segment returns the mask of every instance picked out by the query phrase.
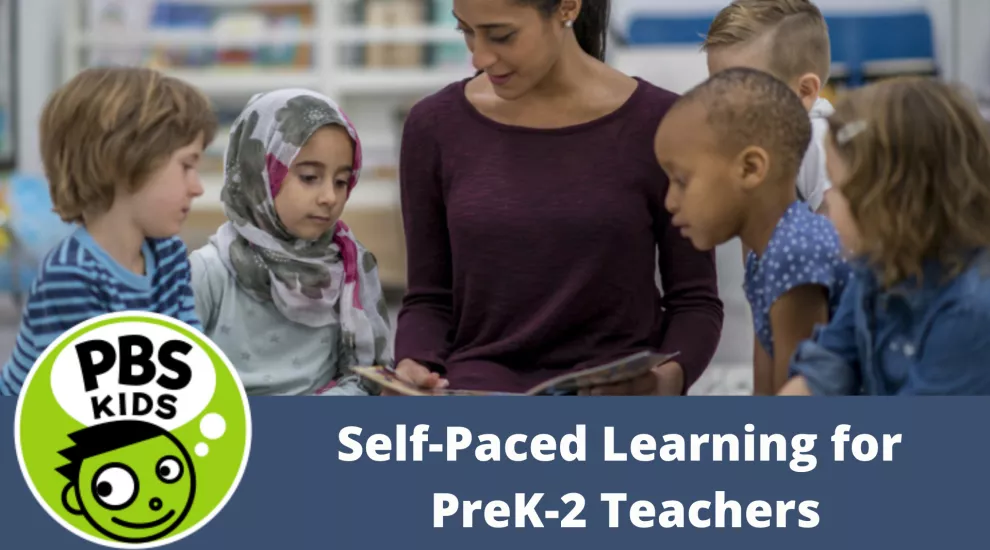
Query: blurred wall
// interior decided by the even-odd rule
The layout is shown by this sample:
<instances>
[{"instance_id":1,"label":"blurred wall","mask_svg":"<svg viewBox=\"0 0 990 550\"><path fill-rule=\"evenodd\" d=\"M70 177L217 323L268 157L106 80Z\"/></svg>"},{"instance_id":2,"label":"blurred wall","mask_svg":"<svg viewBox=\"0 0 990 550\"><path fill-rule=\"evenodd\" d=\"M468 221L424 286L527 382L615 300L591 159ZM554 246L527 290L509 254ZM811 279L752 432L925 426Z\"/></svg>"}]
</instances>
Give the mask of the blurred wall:
<instances>
[{"instance_id":1,"label":"blurred wall","mask_svg":"<svg viewBox=\"0 0 990 550\"><path fill-rule=\"evenodd\" d=\"M19 4L18 25L19 76L18 81L19 120L18 137L20 169L40 174L41 165L37 144L37 119L46 96L60 83L58 61L62 56L60 37L62 25L60 3L79 0L21 0ZM936 31L939 61L947 76L982 91L990 91L990 33L984 32L990 20L990 0L818 0L818 4L826 11L870 10L926 7L932 15ZM725 0L613 0L616 23L619 27L636 11L652 11L711 12L726 4Z\"/></svg>"},{"instance_id":2,"label":"blurred wall","mask_svg":"<svg viewBox=\"0 0 990 550\"><path fill-rule=\"evenodd\" d=\"M59 37L62 29L59 6L61 0L20 0L17 5L17 64L18 74L16 91L17 111L17 152L19 169L31 173L42 174L42 168L38 143L38 119L46 98L58 86L60 66L57 61L61 58Z\"/></svg>"}]
</instances>

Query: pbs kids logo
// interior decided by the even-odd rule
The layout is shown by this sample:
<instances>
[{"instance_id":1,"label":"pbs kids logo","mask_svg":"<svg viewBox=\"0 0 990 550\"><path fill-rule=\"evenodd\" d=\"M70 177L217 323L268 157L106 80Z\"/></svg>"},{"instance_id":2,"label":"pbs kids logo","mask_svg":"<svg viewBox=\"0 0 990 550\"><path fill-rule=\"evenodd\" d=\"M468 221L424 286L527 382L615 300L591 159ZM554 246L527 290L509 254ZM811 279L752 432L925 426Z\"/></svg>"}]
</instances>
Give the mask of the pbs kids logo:
<instances>
[{"instance_id":1,"label":"pbs kids logo","mask_svg":"<svg viewBox=\"0 0 990 550\"><path fill-rule=\"evenodd\" d=\"M142 312L107 314L88 320L62 335L39 358L22 388L15 417L15 438L21 471L38 502L61 525L90 542L117 548L150 548L168 544L188 536L210 521L233 495L245 469L250 448L251 424L247 398L239 378L226 357L212 342L187 325L167 316Z\"/></svg>"}]
</instances>

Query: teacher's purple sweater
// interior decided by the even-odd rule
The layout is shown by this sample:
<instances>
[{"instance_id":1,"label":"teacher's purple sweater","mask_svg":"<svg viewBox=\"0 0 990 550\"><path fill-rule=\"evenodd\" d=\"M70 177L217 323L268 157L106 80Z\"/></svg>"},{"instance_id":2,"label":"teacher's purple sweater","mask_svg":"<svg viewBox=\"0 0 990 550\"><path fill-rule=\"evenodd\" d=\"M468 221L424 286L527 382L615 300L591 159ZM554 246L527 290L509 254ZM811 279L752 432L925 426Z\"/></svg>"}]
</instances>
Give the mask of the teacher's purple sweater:
<instances>
[{"instance_id":1,"label":"teacher's purple sweater","mask_svg":"<svg viewBox=\"0 0 990 550\"><path fill-rule=\"evenodd\" d=\"M668 182L653 153L654 134L677 95L642 81L628 101L615 112L593 121L560 129L535 129L502 124L485 117L466 100L464 79L418 102L408 115L403 132L400 165L402 210L407 244L408 288L397 325L396 360L415 359L445 374L454 388L521 392L566 370L592 366L647 348L678 352L688 387L704 372L719 342L724 311L717 290L714 254L697 251L672 225L663 204ZM662 278L662 295L654 279L657 264Z\"/></svg>"}]
</instances>

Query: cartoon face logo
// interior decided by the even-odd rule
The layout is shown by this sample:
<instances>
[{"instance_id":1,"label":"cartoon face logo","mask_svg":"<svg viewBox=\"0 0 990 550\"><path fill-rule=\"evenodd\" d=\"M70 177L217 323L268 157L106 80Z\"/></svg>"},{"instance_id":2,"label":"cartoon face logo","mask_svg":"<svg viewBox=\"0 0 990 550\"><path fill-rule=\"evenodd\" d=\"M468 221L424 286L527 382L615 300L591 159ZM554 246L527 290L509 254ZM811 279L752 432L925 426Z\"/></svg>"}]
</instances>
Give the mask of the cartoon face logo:
<instances>
[{"instance_id":1,"label":"cartoon face logo","mask_svg":"<svg viewBox=\"0 0 990 550\"><path fill-rule=\"evenodd\" d=\"M196 488L195 472L192 460L182 443L171 434L155 424L134 420L125 420L101 424L79 430L68 437L76 444L58 453L71 462L56 469L69 481L63 490L62 504L69 513L84 516L93 527L106 536L121 542L149 542L167 535L183 521L193 504Z\"/></svg>"},{"instance_id":2,"label":"cartoon face logo","mask_svg":"<svg viewBox=\"0 0 990 550\"><path fill-rule=\"evenodd\" d=\"M15 413L15 441L19 465L29 489L47 514L62 527L93 544L124 550L148 550L176 543L207 525L230 500L245 470L251 443L251 419L246 393L234 366L214 343L194 328L170 317L148 312L116 312L92 318L67 331L46 348L24 381Z\"/></svg>"}]
</instances>

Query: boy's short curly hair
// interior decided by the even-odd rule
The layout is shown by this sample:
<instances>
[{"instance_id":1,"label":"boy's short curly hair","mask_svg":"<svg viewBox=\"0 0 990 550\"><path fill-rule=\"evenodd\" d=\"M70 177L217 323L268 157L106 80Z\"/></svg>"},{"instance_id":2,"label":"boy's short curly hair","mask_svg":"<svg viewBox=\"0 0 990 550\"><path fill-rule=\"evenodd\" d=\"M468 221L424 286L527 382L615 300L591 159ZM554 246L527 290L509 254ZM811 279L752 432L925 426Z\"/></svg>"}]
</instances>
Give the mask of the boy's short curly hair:
<instances>
[{"instance_id":1,"label":"boy's short curly hair","mask_svg":"<svg viewBox=\"0 0 990 550\"><path fill-rule=\"evenodd\" d=\"M726 154L734 155L751 145L761 147L772 156L771 166L775 177L792 185L799 172L804 155L811 141L812 134L811 123L798 96L783 82L771 74L751 68L735 67L717 73L684 94L675 105L676 107L694 102L701 104L706 112L708 125L717 137L720 147Z\"/></svg>"},{"instance_id":2,"label":"boy's short curly hair","mask_svg":"<svg viewBox=\"0 0 990 550\"><path fill-rule=\"evenodd\" d=\"M42 112L40 123L40 142L43 164L48 179L55 212L66 222L82 222L83 214L98 215L110 209L119 188L132 193L140 188L155 171L164 165L175 151L190 144L201 134L204 147L213 140L218 122L209 100L202 92L187 83L154 70L134 67L87 68L52 94Z\"/></svg>"},{"instance_id":3,"label":"boy's short curly hair","mask_svg":"<svg viewBox=\"0 0 990 550\"><path fill-rule=\"evenodd\" d=\"M767 37L767 68L780 79L790 81L808 72L816 74L824 85L828 80L831 68L831 49L827 23L820 9L810 0L736 0L719 12L712 22L702 47L706 51L749 44L760 38Z\"/></svg>"}]
</instances>

